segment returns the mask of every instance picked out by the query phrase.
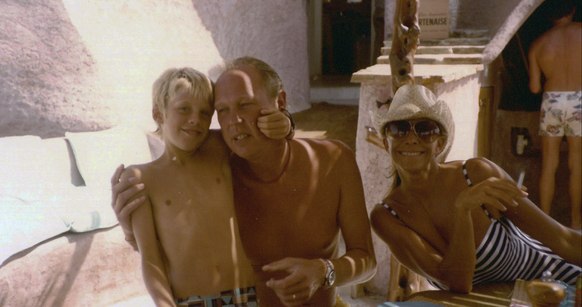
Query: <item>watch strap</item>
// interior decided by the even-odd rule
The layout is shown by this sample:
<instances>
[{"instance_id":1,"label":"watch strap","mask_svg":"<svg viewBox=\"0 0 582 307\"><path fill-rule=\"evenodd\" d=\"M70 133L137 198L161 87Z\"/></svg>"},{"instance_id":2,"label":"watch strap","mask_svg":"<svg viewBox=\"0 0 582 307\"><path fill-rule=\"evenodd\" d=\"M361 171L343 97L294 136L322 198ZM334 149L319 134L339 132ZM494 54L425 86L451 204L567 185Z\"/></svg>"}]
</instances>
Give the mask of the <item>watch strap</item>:
<instances>
[{"instance_id":1,"label":"watch strap","mask_svg":"<svg viewBox=\"0 0 582 307\"><path fill-rule=\"evenodd\" d=\"M331 286L335 280L331 280L331 276L334 271L334 267L332 262L330 260L326 259L320 259L323 260L325 262L326 266L326 271L323 287Z\"/></svg>"}]
</instances>

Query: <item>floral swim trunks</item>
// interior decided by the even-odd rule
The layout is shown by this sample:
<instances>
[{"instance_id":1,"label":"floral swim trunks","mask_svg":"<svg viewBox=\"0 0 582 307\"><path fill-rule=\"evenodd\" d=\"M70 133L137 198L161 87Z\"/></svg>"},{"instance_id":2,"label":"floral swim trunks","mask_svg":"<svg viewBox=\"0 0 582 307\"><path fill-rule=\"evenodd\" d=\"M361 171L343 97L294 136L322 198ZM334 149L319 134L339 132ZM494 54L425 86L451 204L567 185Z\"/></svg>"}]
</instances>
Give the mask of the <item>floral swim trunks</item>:
<instances>
[{"instance_id":1,"label":"floral swim trunks","mask_svg":"<svg viewBox=\"0 0 582 307\"><path fill-rule=\"evenodd\" d=\"M539 136L554 136L559 137L564 135L582 137L582 118L581 114L582 92L578 91L574 92L544 92L542 99L540 118L540 125Z\"/></svg>"}]
</instances>

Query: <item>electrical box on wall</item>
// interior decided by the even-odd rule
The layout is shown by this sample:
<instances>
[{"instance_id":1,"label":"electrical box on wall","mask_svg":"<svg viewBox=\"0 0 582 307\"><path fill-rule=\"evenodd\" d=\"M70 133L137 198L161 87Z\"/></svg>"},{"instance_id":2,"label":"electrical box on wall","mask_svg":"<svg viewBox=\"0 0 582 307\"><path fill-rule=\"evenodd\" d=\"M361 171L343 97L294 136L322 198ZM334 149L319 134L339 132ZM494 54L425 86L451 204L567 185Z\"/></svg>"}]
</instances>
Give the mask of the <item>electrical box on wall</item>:
<instances>
[{"instance_id":1,"label":"electrical box on wall","mask_svg":"<svg viewBox=\"0 0 582 307\"><path fill-rule=\"evenodd\" d=\"M531 157L539 156L539 151L533 146L528 128L522 127L511 127L511 145L513 154L518 156Z\"/></svg>"}]
</instances>

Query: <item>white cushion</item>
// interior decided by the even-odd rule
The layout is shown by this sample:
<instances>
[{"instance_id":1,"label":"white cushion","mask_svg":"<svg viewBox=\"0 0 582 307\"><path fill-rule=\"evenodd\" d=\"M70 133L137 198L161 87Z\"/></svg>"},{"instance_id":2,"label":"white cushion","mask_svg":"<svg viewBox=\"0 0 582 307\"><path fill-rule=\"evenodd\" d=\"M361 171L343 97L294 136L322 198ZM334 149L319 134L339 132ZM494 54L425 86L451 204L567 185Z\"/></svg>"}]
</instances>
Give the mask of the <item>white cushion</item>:
<instances>
[{"instance_id":1,"label":"white cushion","mask_svg":"<svg viewBox=\"0 0 582 307\"><path fill-rule=\"evenodd\" d=\"M30 247L40 242L69 230L69 226L61 220L55 211L55 207L50 205L50 202L29 202L13 197L0 195L0 204L3 208L0 211L0 229L2 234L0 237L0 264L13 254Z\"/></svg>"},{"instance_id":2,"label":"white cushion","mask_svg":"<svg viewBox=\"0 0 582 307\"><path fill-rule=\"evenodd\" d=\"M48 200L55 191L71 185L71 166L66 141L62 138L46 139L42 140L37 136L19 136L13 137L0 138L0 173L2 177L0 184L0 195L8 195L20 198L24 200Z\"/></svg>"},{"instance_id":3,"label":"white cushion","mask_svg":"<svg viewBox=\"0 0 582 307\"><path fill-rule=\"evenodd\" d=\"M109 161L115 165L103 169L102 176L106 178L104 187L75 187L71 182L71 172L76 171L72 166L65 138L41 139L37 136L0 137L0 173L3 177L0 181L0 239L0 264L12 255L45 240L67 231L82 232L117 225L117 220L110 206L111 194L109 179L115 167L122 162ZM125 133L120 128L109 133L120 133L112 137L104 133L96 133L99 137L83 134L72 134L72 139L77 141L77 149L81 155L81 160L90 166L84 170L89 183L98 172L91 173L91 165L103 165L108 159L104 162L87 160L98 154L109 157L107 150L112 151L121 149L122 153L113 152L112 157L117 157L128 152L127 147L133 146L146 154L139 156L140 160L128 159L129 163L138 163L138 161L148 161L150 156L146 136L140 131ZM90 141L97 142L101 137L109 139L113 138L117 141L101 143L106 145L92 145ZM86 154L91 148L97 148L92 152ZM81 141L77 139L87 137Z\"/></svg>"},{"instance_id":4,"label":"white cushion","mask_svg":"<svg viewBox=\"0 0 582 307\"><path fill-rule=\"evenodd\" d=\"M110 178L117 167L121 164L129 165L134 164L143 164L151 161L151 156L146 135L143 131L136 127L122 126L118 126L112 129L96 132L66 133L66 137L69 141L73 150L79 171L83 178L87 187L103 187L110 188Z\"/></svg>"},{"instance_id":5,"label":"white cushion","mask_svg":"<svg viewBox=\"0 0 582 307\"><path fill-rule=\"evenodd\" d=\"M82 187L72 187L61 190L56 196L57 200L54 206L56 214L69 226L71 231L76 232L84 232L116 225L118 222L114 213L111 207L111 188L100 188Z\"/></svg>"}]
</instances>

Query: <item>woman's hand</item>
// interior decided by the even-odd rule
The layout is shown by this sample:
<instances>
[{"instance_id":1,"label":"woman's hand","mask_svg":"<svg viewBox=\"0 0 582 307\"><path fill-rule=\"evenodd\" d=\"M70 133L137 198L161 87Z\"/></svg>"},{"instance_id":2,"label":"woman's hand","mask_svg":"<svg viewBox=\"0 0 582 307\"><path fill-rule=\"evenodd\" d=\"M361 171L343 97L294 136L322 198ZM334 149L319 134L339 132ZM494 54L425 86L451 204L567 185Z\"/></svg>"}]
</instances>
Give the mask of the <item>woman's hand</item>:
<instances>
[{"instance_id":1,"label":"woman's hand","mask_svg":"<svg viewBox=\"0 0 582 307\"><path fill-rule=\"evenodd\" d=\"M490 177L476 185L468 188L461 192L458 196L455 204L458 209L469 211L483 204L488 204L502 211L506 211L508 206L514 207L518 205L516 199L523 197L527 197L528 193L517 187L517 184L511 180L498 178L494 177Z\"/></svg>"}]
</instances>

